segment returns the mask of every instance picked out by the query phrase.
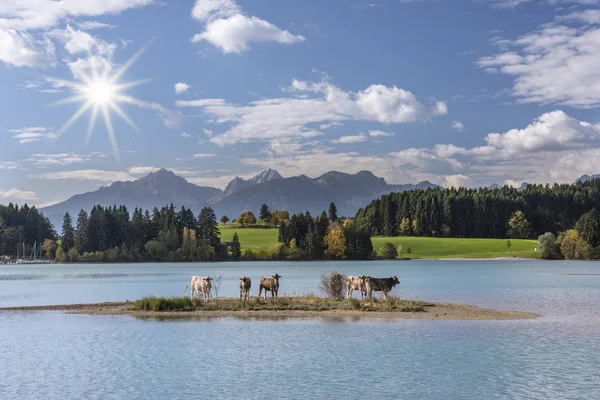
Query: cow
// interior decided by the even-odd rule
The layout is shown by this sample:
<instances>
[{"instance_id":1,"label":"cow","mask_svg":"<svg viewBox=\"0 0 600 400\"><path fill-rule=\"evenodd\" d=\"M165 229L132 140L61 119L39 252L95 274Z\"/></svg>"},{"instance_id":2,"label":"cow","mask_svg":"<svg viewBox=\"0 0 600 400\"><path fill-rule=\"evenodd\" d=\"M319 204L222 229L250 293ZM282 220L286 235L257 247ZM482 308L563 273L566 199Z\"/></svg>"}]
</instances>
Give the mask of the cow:
<instances>
[{"instance_id":1,"label":"cow","mask_svg":"<svg viewBox=\"0 0 600 400\"><path fill-rule=\"evenodd\" d=\"M346 281L346 298L348 299L352 298L353 291L356 290L360 291L361 299L365 298L367 293L366 288L366 276L362 275L363 276L347 276Z\"/></svg>"},{"instance_id":2,"label":"cow","mask_svg":"<svg viewBox=\"0 0 600 400\"><path fill-rule=\"evenodd\" d=\"M249 277L244 276L239 278L240 284L240 300L244 301L244 300L248 301L250 296L251 282L251 278Z\"/></svg>"},{"instance_id":3,"label":"cow","mask_svg":"<svg viewBox=\"0 0 600 400\"><path fill-rule=\"evenodd\" d=\"M188 288L191 284L191 296L192 300L196 291L196 295L199 299L201 293L206 301L210 296L211 286L211 282L212 278L208 276L204 277L196 276L192 276L189 281L184 290L184 294Z\"/></svg>"},{"instance_id":4,"label":"cow","mask_svg":"<svg viewBox=\"0 0 600 400\"><path fill-rule=\"evenodd\" d=\"M264 288L264 299L267 300L267 291L270 291L272 294L272 298L277 297L278 293L279 285L279 280L282 276L276 274L271 277L261 277L259 284L259 291L258 298L260 299L261 294Z\"/></svg>"},{"instance_id":5,"label":"cow","mask_svg":"<svg viewBox=\"0 0 600 400\"><path fill-rule=\"evenodd\" d=\"M371 298L373 291L382 291L384 299L387 299L387 294L392 290L394 286L400 284L400 282L396 276L388 278L378 278L369 276L365 279L367 294L368 298Z\"/></svg>"}]
</instances>

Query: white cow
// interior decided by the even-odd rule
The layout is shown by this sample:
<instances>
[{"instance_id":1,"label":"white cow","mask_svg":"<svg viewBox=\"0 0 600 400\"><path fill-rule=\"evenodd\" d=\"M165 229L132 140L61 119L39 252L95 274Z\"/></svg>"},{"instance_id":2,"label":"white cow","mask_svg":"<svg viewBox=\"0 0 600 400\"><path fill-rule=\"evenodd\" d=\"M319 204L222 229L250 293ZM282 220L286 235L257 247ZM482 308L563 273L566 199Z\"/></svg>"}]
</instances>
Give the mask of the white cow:
<instances>
[{"instance_id":1,"label":"white cow","mask_svg":"<svg viewBox=\"0 0 600 400\"><path fill-rule=\"evenodd\" d=\"M212 278L208 276L204 277L196 276L192 276L190 280L184 290L184 294L188 288L191 284L191 296L192 300L196 291L196 295L199 299L201 293L206 301L210 296L211 286L211 282Z\"/></svg>"},{"instance_id":2,"label":"white cow","mask_svg":"<svg viewBox=\"0 0 600 400\"><path fill-rule=\"evenodd\" d=\"M356 290L360 291L361 299L365 298L367 293L366 284L366 276L362 275L363 276L347 276L346 281L346 298L348 299L352 298L353 291Z\"/></svg>"}]
</instances>

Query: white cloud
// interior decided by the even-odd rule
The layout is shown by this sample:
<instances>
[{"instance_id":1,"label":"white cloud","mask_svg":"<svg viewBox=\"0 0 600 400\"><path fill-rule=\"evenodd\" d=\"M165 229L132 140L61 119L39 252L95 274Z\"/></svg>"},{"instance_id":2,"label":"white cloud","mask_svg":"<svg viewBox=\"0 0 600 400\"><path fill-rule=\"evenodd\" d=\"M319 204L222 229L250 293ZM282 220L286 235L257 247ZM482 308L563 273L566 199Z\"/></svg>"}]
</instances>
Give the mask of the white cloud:
<instances>
[{"instance_id":1,"label":"white cloud","mask_svg":"<svg viewBox=\"0 0 600 400\"><path fill-rule=\"evenodd\" d=\"M180 136L184 139L186 139L192 136L192 135L189 134L185 132L183 132Z\"/></svg>"},{"instance_id":2,"label":"white cloud","mask_svg":"<svg viewBox=\"0 0 600 400\"><path fill-rule=\"evenodd\" d=\"M374 137L387 137L394 136L394 133L384 131L380 130L369 130L369 136Z\"/></svg>"},{"instance_id":3,"label":"white cloud","mask_svg":"<svg viewBox=\"0 0 600 400\"><path fill-rule=\"evenodd\" d=\"M149 166L135 166L128 169L128 173L132 175L146 175L157 171L161 168Z\"/></svg>"},{"instance_id":4,"label":"white cloud","mask_svg":"<svg viewBox=\"0 0 600 400\"><path fill-rule=\"evenodd\" d=\"M167 108L158 103L154 102L150 103L145 103L140 106L144 107L149 108L153 110L167 128L172 129L179 127L181 123L183 117L182 113L178 111L174 111Z\"/></svg>"},{"instance_id":5,"label":"white cloud","mask_svg":"<svg viewBox=\"0 0 600 400\"><path fill-rule=\"evenodd\" d=\"M65 50L72 55L80 53L84 53L88 54L93 53L102 56L108 56L113 53L113 52L117 45L107 43L106 41L97 38L84 31L78 29L74 29L69 25L64 29L56 29L49 32L48 35L57 39L64 43Z\"/></svg>"},{"instance_id":6,"label":"white cloud","mask_svg":"<svg viewBox=\"0 0 600 400\"><path fill-rule=\"evenodd\" d=\"M360 135L347 136L343 136L336 139L332 140L332 143L345 144L349 144L360 143L366 141L367 139L366 135L362 134L358 134Z\"/></svg>"},{"instance_id":7,"label":"white cloud","mask_svg":"<svg viewBox=\"0 0 600 400\"><path fill-rule=\"evenodd\" d=\"M106 28L108 29L112 29L116 28L116 25L109 24L96 21L84 21L82 22L77 24L80 28L85 30L102 29Z\"/></svg>"},{"instance_id":8,"label":"white cloud","mask_svg":"<svg viewBox=\"0 0 600 400\"><path fill-rule=\"evenodd\" d=\"M241 10L234 0L197 0L192 11L192 17L198 21L205 22L216 19L227 18L241 13Z\"/></svg>"},{"instance_id":9,"label":"white cloud","mask_svg":"<svg viewBox=\"0 0 600 400\"><path fill-rule=\"evenodd\" d=\"M191 157L198 159L209 158L217 156L215 155L217 154L205 153L200 153L196 154L192 154L194 155Z\"/></svg>"},{"instance_id":10,"label":"white cloud","mask_svg":"<svg viewBox=\"0 0 600 400\"><path fill-rule=\"evenodd\" d=\"M585 173L598 173L598 160L600 156L600 127L572 118L560 110L544 114L522 129L512 129L503 133L492 133L486 136L484 146L465 148L450 144L439 144L431 148L414 148L374 155L365 155L358 152L333 152L331 148L318 146L309 151L305 150L290 152L270 152L267 157L250 157L241 160L244 164L264 168L268 167L275 168L285 175L305 174L309 176L316 176L331 170L341 170L352 173L367 169L393 183L404 183L425 180L447 187L487 185L490 181L503 182L509 179L520 182L572 182Z\"/></svg>"},{"instance_id":11,"label":"white cloud","mask_svg":"<svg viewBox=\"0 0 600 400\"><path fill-rule=\"evenodd\" d=\"M44 139L51 139L56 138L56 134L55 134L50 130L46 128L42 127L26 127L19 129L12 129L7 132L12 133L14 138L19 140L19 144L25 144L37 141Z\"/></svg>"},{"instance_id":12,"label":"white cloud","mask_svg":"<svg viewBox=\"0 0 600 400\"><path fill-rule=\"evenodd\" d=\"M70 17L99 16L109 14L118 14L128 9L133 8L142 7L155 2L152 0L105 0L101 1L67 0L60 1L52 0L3 0L0 3L0 28L7 28L21 31L30 30L39 30L48 29L58 25L61 21Z\"/></svg>"},{"instance_id":13,"label":"white cloud","mask_svg":"<svg viewBox=\"0 0 600 400\"><path fill-rule=\"evenodd\" d=\"M472 186L472 179L468 176L467 176L460 174L456 174L458 175L454 175L446 176L444 179L444 187L448 188L452 187L456 188L463 187L468 187Z\"/></svg>"},{"instance_id":14,"label":"white cloud","mask_svg":"<svg viewBox=\"0 0 600 400\"><path fill-rule=\"evenodd\" d=\"M31 191L25 191L14 188L7 190L0 190L0 199L11 199L24 200L28 201L37 200L38 198L35 192Z\"/></svg>"},{"instance_id":15,"label":"white cloud","mask_svg":"<svg viewBox=\"0 0 600 400\"><path fill-rule=\"evenodd\" d=\"M286 30L281 29L269 22L254 16L247 16L243 14L241 8L232 0L197 0L192 11L192 17L206 24L204 32L194 35L192 42L206 41L216 47L221 49L223 53L239 53L247 51L249 42L274 42L284 44L291 44L300 42L304 40L303 36L293 34Z\"/></svg>"},{"instance_id":16,"label":"white cloud","mask_svg":"<svg viewBox=\"0 0 600 400\"><path fill-rule=\"evenodd\" d=\"M86 0L1 0L0 5L0 62L19 67L44 67L53 65L55 52L54 44L50 39L53 35L47 31L57 26L64 20L72 18L90 16L99 16L107 14L118 14L127 9L140 7L153 3L155 0L106 0L102 1ZM89 46L90 36L81 31L74 31L74 37L66 43L67 51L72 54L80 52L82 47ZM86 29L105 27L109 25L92 21L80 23Z\"/></svg>"},{"instance_id":17,"label":"white cloud","mask_svg":"<svg viewBox=\"0 0 600 400\"><path fill-rule=\"evenodd\" d=\"M588 9L586 10L573 12L565 16L559 17L556 19L563 21L576 21L583 22L589 24L600 24L600 10L596 9ZM600 4L600 1L597 3Z\"/></svg>"},{"instance_id":18,"label":"white cloud","mask_svg":"<svg viewBox=\"0 0 600 400\"><path fill-rule=\"evenodd\" d=\"M499 72L514 77L513 95L519 97L520 102L533 103L554 103L579 107L595 107L600 105L600 28L593 26L576 28L563 25L549 24L508 43L519 50L499 53L494 55L480 58L476 63L483 68L496 68ZM582 13L579 18L585 18ZM590 13L587 18L593 18Z\"/></svg>"},{"instance_id":19,"label":"white cloud","mask_svg":"<svg viewBox=\"0 0 600 400\"><path fill-rule=\"evenodd\" d=\"M452 128L458 131L464 131L465 129L465 127L462 122L458 121L452 121Z\"/></svg>"},{"instance_id":20,"label":"white cloud","mask_svg":"<svg viewBox=\"0 0 600 400\"><path fill-rule=\"evenodd\" d=\"M64 165L87 162L91 159L90 155L82 155L74 153L60 153L58 154L31 154L29 161L34 163L39 166Z\"/></svg>"},{"instance_id":21,"label":"white cloud","mask_svg":"<svg viewBox=\"0 0 600 400\"><path fill-rule=\"evenodd\" d=\"M37 40L30 34L22 32L18 32L12 29L8 29L0 27L0 62L17 67L44 67L53 63L55 50L54 46L50 40L46 38L41 40Z\"/></svg>"},{"instance_id":22,"label":"white cloud","mask_svg":"<svg viewBox=\"0 0 600 400\"><path fill-rule=\"evenodd\" d=\"M600 147L600 127L583 122L569 116L561 110L557 110L542 115L524 129L513 129L505 133L490 133L485 139L488 145L511 154L529 152L552 151L558 151L570 149L582 149L590 147Z\"/></svg>"},{"instance_id":23,"label":"white cloud","mask_svg":"<svg viewBox=\"0 0 600 400\"><path fill-rule=\"evenodd\" d=\"M86 170L79 170L59 171L43 173L38 176L39 179L56 180L84 180L105 182L124 181L130 181L135 179L127 172L88 169Z\"/></svg>"},{"instance_id":24,"label":"white cloud","mask_svg":"<svg viewBox=\"0 0 600 400\"><path fill-rule=\"evenodd\" d=\"M290 92L293 97L265 99L253 101L246 105L236 105L228 103L222 99L205 99L175 102L178 107L202 107L206 113L214 118L214 123L232 125L225 133L212 135L211 142L221 145L286 138L309 138L322 135L322 131L313 125L325 125L351 120L380 122L386 124L426 121L447 111L444 103L439 102L429 108L419 102L411 92L392 86L372 85L359 92L343 91L327 81L312 83L294 80ZM301 94L294 97L294 93Z\"/></svg>"},{"instance_id":25,"label":"white cloud","mask_svg":"<svg viewBox=\"0 0 600 400\"><path fill-rule=\"evenodd\" d=\"M189 84L181 82L179 82L174 85L174 86L176 94L181 94L187 92L190 87L191 87Z\"/></svg>"}]
</instances>

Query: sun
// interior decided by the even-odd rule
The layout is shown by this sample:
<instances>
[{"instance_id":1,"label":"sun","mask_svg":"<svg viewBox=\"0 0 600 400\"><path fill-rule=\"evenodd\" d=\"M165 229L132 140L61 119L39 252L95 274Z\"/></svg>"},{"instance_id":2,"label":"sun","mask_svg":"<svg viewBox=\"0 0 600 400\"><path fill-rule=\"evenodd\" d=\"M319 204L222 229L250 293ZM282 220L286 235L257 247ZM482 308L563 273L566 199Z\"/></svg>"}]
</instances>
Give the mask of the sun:
<instances>
[{"instance_id":1,"label":"sun","mask_svg":"<svg viewBox=\"0 0 600 400\"><path fill-rule=\"evenodd\" d=\"M79 109L72 115L59 131L57 137L66 131L87 111L91 112L90 118L86 135L86 145L89 143L98 115L102 114L112 148L116 158L119 159L119 155L115 132L112 125L111 114L113 112L120 116L130 127L139 132L138 128L120 107L120 103L125 103L135 105L139 107L148 107L152 108L152 104L138 100L123 93L124 90L147 82L141 80L123 83L119 83L120 79L143 52L146 46L132 56L120 69L111 74L111 61L99 60L91 55L85 64L87 68L80 68L74 71L79 81L68 81L51 78L47 78L57 86L70 88L75 94L54 104L56 105L79 102L83 103Z\"/></svg>"},{"instance_id":2,"label":"sun","mask_svg":"<svg viewBox=\"0 0 600 400\"><path fill-rule=\"evenodd\" d=\"M102 79L97 79L89 84L83 91L86 95L89 101L96 105L100 106L109 104L115 101L115 97L118 93L118 88L109 81Z\"/></svg>"}]
</instances>

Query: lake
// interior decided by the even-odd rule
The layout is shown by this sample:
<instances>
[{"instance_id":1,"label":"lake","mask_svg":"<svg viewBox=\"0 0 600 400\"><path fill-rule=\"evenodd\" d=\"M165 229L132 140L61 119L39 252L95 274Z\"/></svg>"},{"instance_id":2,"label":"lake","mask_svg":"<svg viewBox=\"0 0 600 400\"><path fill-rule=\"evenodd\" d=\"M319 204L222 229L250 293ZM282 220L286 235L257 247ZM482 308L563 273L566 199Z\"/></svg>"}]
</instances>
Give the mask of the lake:
<instances>
[{"instance_id":1,"label":"lake","mask_svg":"<svg viewBox=\"0 0 600 400\"><path fill-rule=\"evenodd\" d=\"M535 320L509 321L440 321L361 319L250 319L164 320L117 316L93 316L34 311L0 312L0 399L144 399L207 398L358 399L367 397L397 399L600 399L600 262L553 262L514 260L466 261L429 261L351 262L295 262L60 265L0 266L0 306L82 303L133 300L143 296L180 296L191 275L221 276L220 296L238 296L238 276L247 275L253 279L252 296L256 295L260 275L281 274L280 295L295 295L316 292L320 271L336 269L344 274L383 276L397 275L402 283L393 293L403 298L466 303L484 307L538 312L544 316Z\"/></svg>"}]
</instances>

